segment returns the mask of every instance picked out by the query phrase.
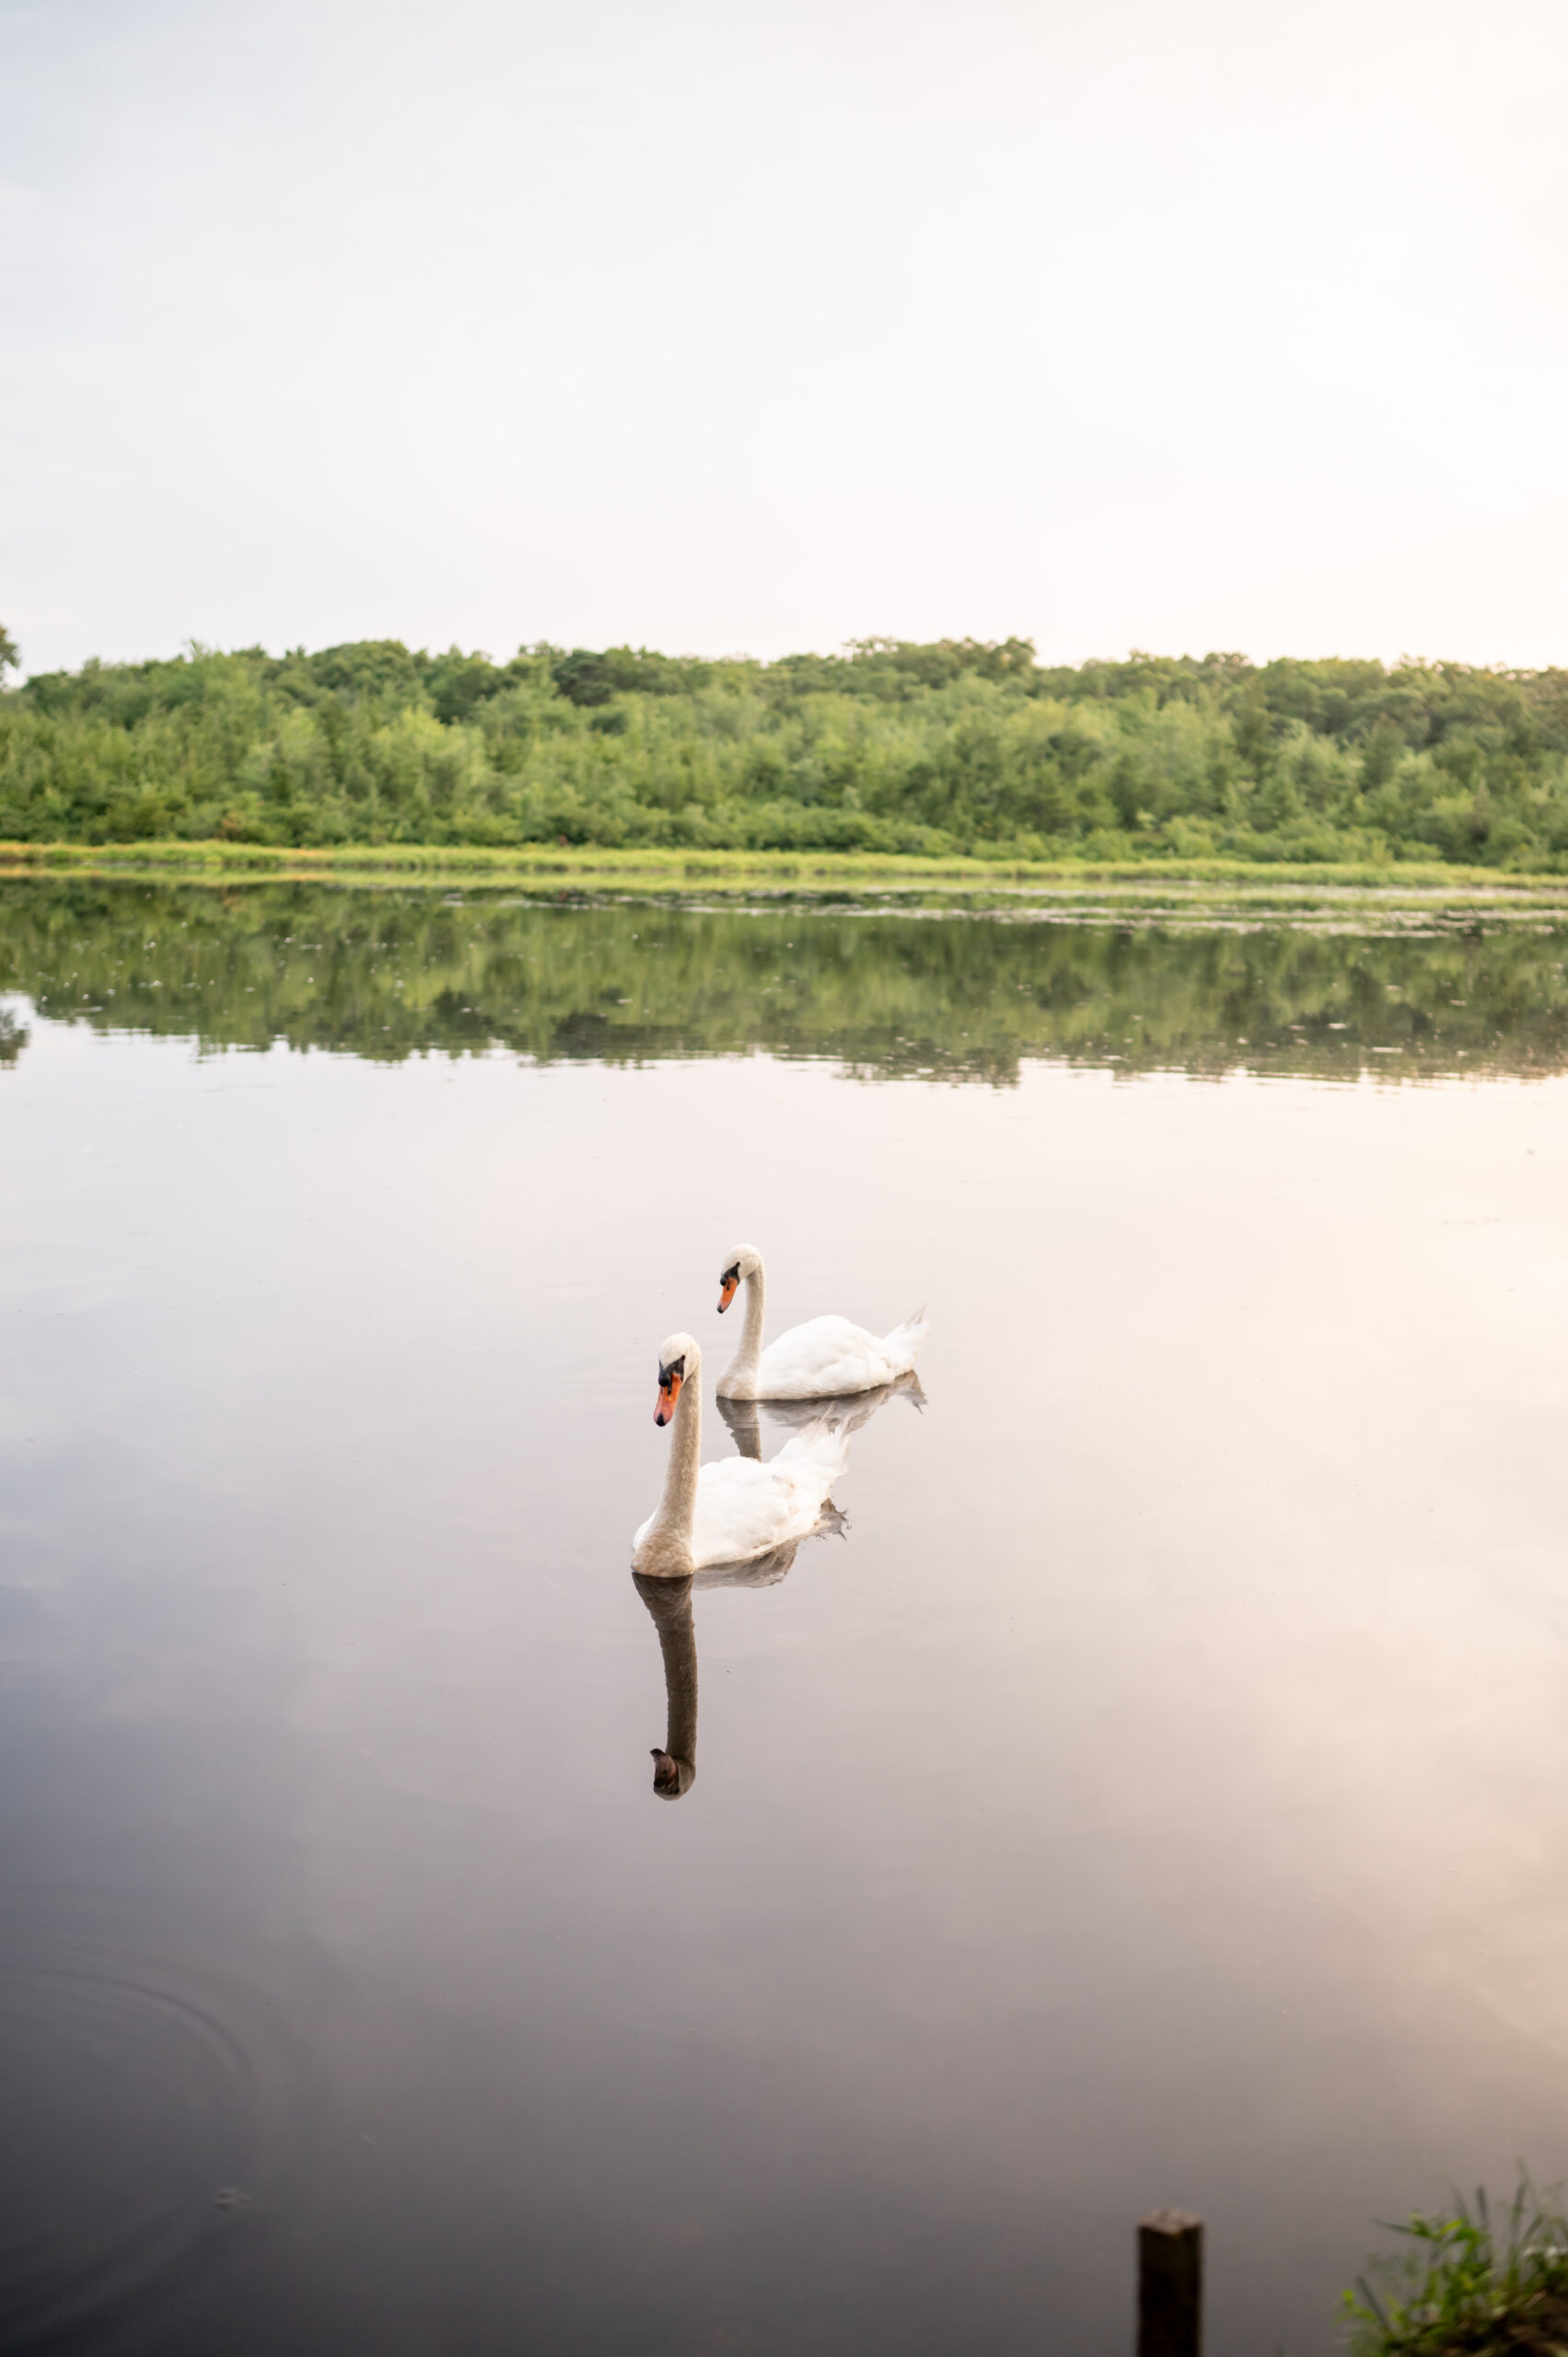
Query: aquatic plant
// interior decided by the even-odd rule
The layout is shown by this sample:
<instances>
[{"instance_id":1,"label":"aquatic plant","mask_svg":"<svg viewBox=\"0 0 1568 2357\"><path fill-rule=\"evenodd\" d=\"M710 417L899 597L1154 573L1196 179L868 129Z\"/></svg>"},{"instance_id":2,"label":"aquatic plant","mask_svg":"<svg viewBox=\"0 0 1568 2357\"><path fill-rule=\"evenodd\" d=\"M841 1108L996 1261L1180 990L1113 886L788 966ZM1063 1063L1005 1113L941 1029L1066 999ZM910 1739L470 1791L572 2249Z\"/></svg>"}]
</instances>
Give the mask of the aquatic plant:
<instances>
[{"instance_id":1,"label":"aquatic plant","mask_svg":"<svg viewBox=\"0 0 1568 2357\"><path fill-rule=\"evenodd\" d=\"M1568 2349L1568 2223L1555 2201L1556 2188L1542 2197L1521 2168L1518 2186L1501 2218L1494 2219L1484 2187L1469 2201L1456 2194L1449 2209L1431 2214L1415 2213L1403 2224L1390 2227L1408 2241L1404 2252L1375 2261L1342 2301L1349 2344L1356 2357L1562 2357Z\"/></svg>"}]
</instances>

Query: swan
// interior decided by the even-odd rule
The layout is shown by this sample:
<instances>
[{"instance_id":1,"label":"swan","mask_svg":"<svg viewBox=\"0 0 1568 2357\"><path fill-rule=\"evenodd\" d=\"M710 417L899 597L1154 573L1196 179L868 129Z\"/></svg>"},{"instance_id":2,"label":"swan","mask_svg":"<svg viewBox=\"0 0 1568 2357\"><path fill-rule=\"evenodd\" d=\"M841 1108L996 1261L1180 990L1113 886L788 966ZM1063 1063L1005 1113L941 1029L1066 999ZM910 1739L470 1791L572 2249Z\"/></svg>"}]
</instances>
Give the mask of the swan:
<instances>
[{"instance_id":1,"label":"swan","mask_svg":"<svg viewBox=\"0 0 1568 2357\"><path fill-rule=\"evenodd\" d=\"M719 1312L726 1310L742 1281L747 1286L746 1319L739 1348L715 1387L721 1399L805 1399L849 1394L881 1387L910 1372L928 1329L923 1309L880 1339L840 1316L826 1315L790 1329L764 1350L765 1270L761 1254L753 1246L742 1245L727 1255L721 1270Z\"/></svg>"},{"instance_id":2,"label":"swan","mask_svg":"<svg viewBox=\"0 0 1568 2357\"><path fill-rule=\"evenodd\" d=\"M830 1516L828 1493L848 1459L848 1435L826 1418L818 1419L789 1440L766 1464L739 1457L701 1466L701 1349L691 1335L677 1332L660 1346L656 1424L675 1424L661 1504L633 1537L633 1571L647 1577L683 1577L714 1565L746 1562L799 1542Z\"/></svg>"}]
</instances>

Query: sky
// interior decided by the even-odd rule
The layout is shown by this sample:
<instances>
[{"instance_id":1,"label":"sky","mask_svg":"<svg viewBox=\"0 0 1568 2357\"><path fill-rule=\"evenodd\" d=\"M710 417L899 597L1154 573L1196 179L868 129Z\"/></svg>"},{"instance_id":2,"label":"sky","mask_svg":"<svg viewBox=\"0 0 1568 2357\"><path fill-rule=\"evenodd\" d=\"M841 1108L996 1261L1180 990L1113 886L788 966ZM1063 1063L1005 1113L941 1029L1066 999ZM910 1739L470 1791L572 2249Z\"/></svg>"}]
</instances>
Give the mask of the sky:
<instances>
[{"instance_id":1,"label":"sky","mask_svg":"<svg viewBox=\"0 0 1568 2357\"><path fill-rule=\"evenodd\" d=\"M529 641L768 656L867 636L1030 635L1046 661L1155 650L1568 663L1568 8L1563 0L0 0L0 614L29 669L173 653L185 641L281 647L377 636L508 655Z\"/></svg>"}]
</instances>

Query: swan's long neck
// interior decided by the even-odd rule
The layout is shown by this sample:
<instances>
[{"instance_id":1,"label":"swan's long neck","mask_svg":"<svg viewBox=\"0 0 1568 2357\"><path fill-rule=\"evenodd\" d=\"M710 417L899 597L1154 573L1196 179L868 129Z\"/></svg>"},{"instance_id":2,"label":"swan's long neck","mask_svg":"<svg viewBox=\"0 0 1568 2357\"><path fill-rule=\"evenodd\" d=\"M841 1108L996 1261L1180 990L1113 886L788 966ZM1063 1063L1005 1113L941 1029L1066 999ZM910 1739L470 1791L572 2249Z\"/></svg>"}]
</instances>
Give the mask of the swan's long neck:
<instances>
[{"instance_id":1,"label":"swan's long neck","mask_svg":"<svg viewBox=\"0 0 1568 2357\"><path fill-rule=\"evenodd\" d=\"M681 1386L672 1425L669 1459L656 1523L664 1530L690 1540L692 1530L700 1466L701 1440L701 1366L694 1367Z\"/></svg>"},{"instance_id":2,"label":"swan's long neck","mask_svg":"<svg viewBox=\"0 0 1568 2357\"><path fill-rule=\"evenodd\" d=\"M744 1278L745 1295L745 1321L739 1347L725 1376L726 1387L738 1380L754 1376L761 1360L765 1317L765 1271L761 1262Z\"/></svg>"}]
</instances>

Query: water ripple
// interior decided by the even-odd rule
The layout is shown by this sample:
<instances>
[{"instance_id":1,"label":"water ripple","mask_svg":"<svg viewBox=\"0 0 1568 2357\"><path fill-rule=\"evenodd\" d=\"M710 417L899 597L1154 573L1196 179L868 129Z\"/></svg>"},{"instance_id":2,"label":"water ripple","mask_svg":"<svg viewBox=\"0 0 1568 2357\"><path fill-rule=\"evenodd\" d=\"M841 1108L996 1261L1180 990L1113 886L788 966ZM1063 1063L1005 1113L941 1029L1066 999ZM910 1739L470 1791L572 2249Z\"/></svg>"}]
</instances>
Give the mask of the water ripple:
<instances>
[{"instance_id":1,"label":"water ripple","mask_svg":"<svg viewBox=\"0 0 1568 2357\"><path fill-rule=\"evenodd\" d=\"M132 2325L143 2326L175 2284L186 2291L238 2231L253 2205L260 2133L257 2073L227 1994L156 1959L96 1955L76 1947L64 1957L10 1953L0 1960L0 2344L10 2355L114 2346Z\"/></svg>"}]
</instances>

